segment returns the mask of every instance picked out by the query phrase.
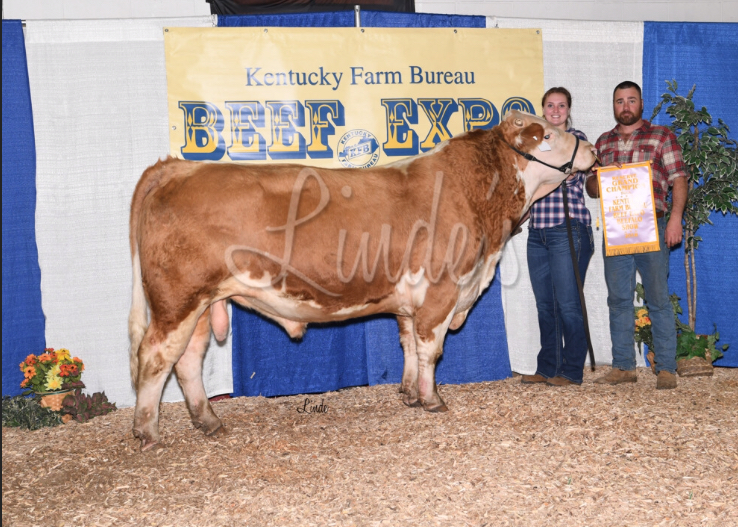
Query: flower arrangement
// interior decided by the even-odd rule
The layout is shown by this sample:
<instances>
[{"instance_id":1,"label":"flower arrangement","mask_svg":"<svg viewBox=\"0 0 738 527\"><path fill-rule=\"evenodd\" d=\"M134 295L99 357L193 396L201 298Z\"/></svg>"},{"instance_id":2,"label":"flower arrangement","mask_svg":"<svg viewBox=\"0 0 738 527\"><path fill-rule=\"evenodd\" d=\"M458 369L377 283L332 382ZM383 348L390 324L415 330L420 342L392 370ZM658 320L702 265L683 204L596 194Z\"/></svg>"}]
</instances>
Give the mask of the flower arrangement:
<instances>
[{"instance_id":1,"label":"flower arrangement","mask_svg":"<svg viewBox=\"0 0 738 527\"><path fill-rule=\"evenodd\" d=\"M651 350L653 346L653 339L651 321L647 308L644 306L634 307L635 315L635 342L641 347L642 344L646 344Z\"/></svg>"},{"instance_id":2,"label":"flower arrangement","mask_svg":"<svg viewBox=\"0 0 738 527\"><path fill-rule=\"evenodd\" d=\"M84 364L82 360L76 357L72 358L68 349L63 348L56 350L52 348L46 348L43 354L37 356L33 354L28 355L24 361L20 363L20 368L24 375L24 380L20 383L21 388L26 388L28 393L40 393L60 391L80 387L81 383L81 376L84 369Z\"/></svg>"}]
</instances>

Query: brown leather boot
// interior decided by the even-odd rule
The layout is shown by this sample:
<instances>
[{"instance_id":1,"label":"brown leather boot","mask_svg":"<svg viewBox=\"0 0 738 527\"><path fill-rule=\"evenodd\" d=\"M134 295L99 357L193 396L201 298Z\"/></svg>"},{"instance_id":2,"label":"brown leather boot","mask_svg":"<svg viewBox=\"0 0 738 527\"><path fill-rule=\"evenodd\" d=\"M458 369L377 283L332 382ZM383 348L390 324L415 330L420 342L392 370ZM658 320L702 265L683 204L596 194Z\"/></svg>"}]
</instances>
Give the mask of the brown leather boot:
<instances>
[{"instance_id":1,"label":"brown leather boot","mask_svg":"<svg viewBox=\"0 0 738 527\"><path fill-rule=\"evenodd\" d=\"M566 378L560 376L556 376L547 380L547 385L559 387L566 386L575 385L573 386L578 386L578 384Z\"/></svg>"},{"instance_id":2,"label":"brown leather boot","mask_svg":"<svg viewBox=\"0 0 738 527\"><path fill-rule=\"evenodd\" d=\"M672 389L676 388L677 384L677 380L676 375L667 371L663 370L658 373L657 380L656 389Z\"/></svg>"},{"instance_id":3,"label":"brown leather boot","mask_svg":"<svg viewBox=\"0 0 738 527\"><path fill-rule=\"evenodd\" d=\"M528 384L546 383L547 378L539 374L533 375L522 375L521 383Z\"/></svg>"},{"instance_id":4,"label":"brown leather boot","mask_svg":"<svg viewBox=\"0 0 738 527\"><path fill-rule=\"evenodd\" d=\"M628 382L637 382L637 375L635 370L623 370L613 367L607 374L599 378L595 379L594 383L601 384L615 385Z\"/></svg>"}]
</instances>

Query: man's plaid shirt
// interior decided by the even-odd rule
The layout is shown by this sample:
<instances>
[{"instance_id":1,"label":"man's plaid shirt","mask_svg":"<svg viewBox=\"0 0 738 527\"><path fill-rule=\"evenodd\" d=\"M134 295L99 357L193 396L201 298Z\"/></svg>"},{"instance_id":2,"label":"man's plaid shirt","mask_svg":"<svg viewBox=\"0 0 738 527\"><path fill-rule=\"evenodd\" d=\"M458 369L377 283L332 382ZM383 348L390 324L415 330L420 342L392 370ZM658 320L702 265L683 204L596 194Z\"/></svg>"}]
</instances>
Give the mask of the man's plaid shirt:
<instances>
[{"instance_id":1,"label":"man's plaid shirt","mask_svg":"<svg viewBox=\"0 0 738 527\"><path fill-rule=\"evenodd\" d=\"M686 169L681 148L673 132L664 126L654 125L644 119L642 126L633 132L627 143L621 140L616 127L610 131L602 134L597 141L596 146L603 167L612 165L617 162L621 164L642 162L652 159L652 167L653 185L655 206L657 211L665 211L667 207L666 201L670 187L676 177L687 177Z\"/></svg>"},{"instance_id":2,"label":"man's plaid shirt","mask_svg":"<svg viewBox=\"0 0 738 527\"><path fill-rule=\"evenodd\" d=\"M565 219L561 187L557 187L554 191L533 204L530 209L530 221L529 228L539 229L553 227L564 223ZM577 172L571 180L567 180L567 193L570 217L586 225L591 225L591 216L585 205L583 192L586 172ZM587 141L586 135L578 130L571 128L566 131L575 135L582 140Z\"/></svg>"}]
</instances>

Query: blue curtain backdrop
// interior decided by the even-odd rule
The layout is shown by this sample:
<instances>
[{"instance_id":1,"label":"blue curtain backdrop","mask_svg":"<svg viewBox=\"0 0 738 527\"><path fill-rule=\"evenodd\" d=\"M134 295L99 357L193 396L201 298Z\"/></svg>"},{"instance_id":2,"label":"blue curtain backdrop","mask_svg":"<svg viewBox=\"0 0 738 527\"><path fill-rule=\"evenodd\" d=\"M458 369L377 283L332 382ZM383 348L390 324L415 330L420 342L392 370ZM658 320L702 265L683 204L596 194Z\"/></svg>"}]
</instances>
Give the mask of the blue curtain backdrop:
<instances>
[{"instance_id":1,"label":"blue curtain backdrop","mask_svg":"<svg viewBox=\"0 0 738 527\"><path fill-rule=\"evenodd\" d=\"M234 395L280 395L329 391L348 386L401 382L403 358L395 317L387 316L374 317L359 321L310 327L301 342L292 341L281 327L258 315L234 306L233 323L233 361ZM437 368L438 383L476 382L506 378L511 374L507 348L499 283L498 278L471 312L463 328L447 337L444 355ZM339 12L304 15L234 16L218 17L219 26L235 27L252 26L335 27L354 27L354 12ZM363 11L361 17L361 27L485 27L485 17L405 14Z\"/></svg>"},{"instance_id":2,"label":"blue curtain backdrop","mask_svg":"<svg viewBox=\"0 0 738 527\"><path fill-rule=\"evenodd\" d=\"M23 377L19 372L19 365L29 353L42 353L45 346L45 321L41 306L40 275L35 235L35 212L36 200L35 177L36 162L31 103L23 32L21 20L2 20L2 29L2 210L2 395L16 395L22 392L19 384Z\"/></svg>"},{"instance_id":3,"label":"blue curtain backdrop","mask_svg":"<svg viewBox=\"0 0 738 527\"><path fill-rule=\"evenodd\" d=\"M738 138L738 24L722 23L667 23L647 22L644 26L643 84L644 116L649 118L653 109L667 89L666 80L677 80L679 94L685 96L694 84L696 89L693 99L697 108L706 107L716 122L719 117L730 126L732 140ZM698 286L697 317L697 332L712 333L715 323L720 334L719 344L731 345L723 357L714 365L738 367L738 325L735 320L738 309L738 217L713 213L710 218L714 225L703 225L697 232L703 239L695 253ZM671 253L669 285L671 290L681 297L686 319L686 286L683 259L683 249L681 245ZM671 118L662 111L654 122L664 125L671 124Z\"/></svg>"}]
</instances>

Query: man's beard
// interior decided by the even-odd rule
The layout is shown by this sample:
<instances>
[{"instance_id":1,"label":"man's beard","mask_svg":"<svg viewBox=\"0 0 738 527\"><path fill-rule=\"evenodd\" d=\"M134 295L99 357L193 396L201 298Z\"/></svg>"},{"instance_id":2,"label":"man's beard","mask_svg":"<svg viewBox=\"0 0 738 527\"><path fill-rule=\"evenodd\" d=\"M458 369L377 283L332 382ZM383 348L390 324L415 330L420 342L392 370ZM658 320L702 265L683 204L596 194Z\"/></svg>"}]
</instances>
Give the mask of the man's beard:
<instances>
[{"instance_id":1,"label":"man's beard","mask_svg":"<svg viewBox=\"0 0 738 527\"><path fill-rule=\"evenodd\" d=\"M619 115L620 116L616 115L616 121L620 124L625 126L629 126L634 124L640 120L642 116L642 112L638 112L637 114L628 112L624 112Z\"/></svg>"}]
</instances>

